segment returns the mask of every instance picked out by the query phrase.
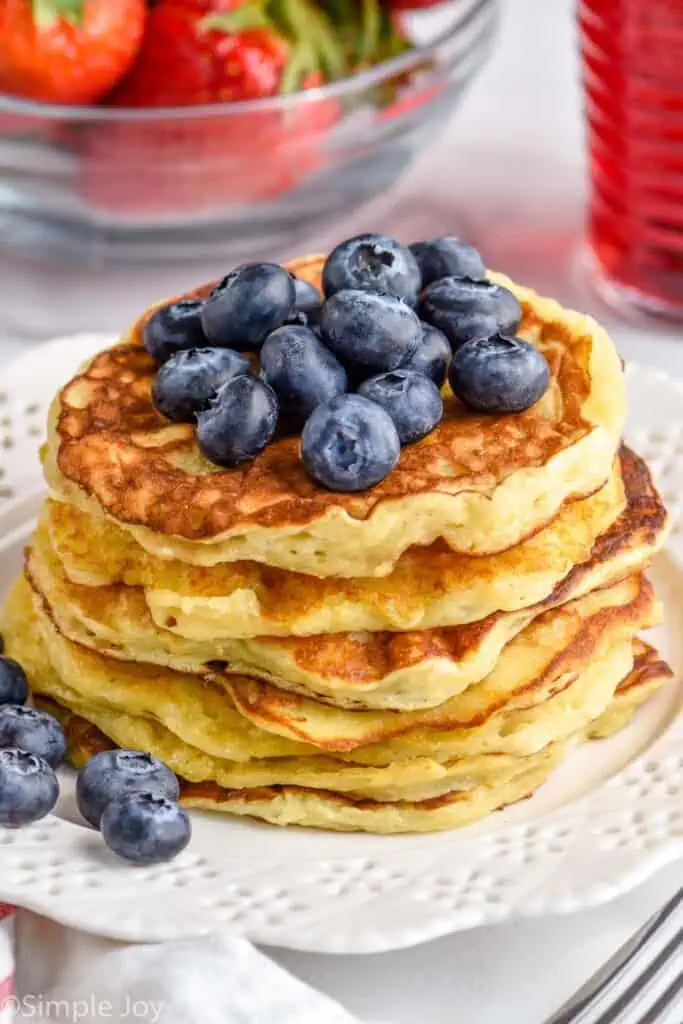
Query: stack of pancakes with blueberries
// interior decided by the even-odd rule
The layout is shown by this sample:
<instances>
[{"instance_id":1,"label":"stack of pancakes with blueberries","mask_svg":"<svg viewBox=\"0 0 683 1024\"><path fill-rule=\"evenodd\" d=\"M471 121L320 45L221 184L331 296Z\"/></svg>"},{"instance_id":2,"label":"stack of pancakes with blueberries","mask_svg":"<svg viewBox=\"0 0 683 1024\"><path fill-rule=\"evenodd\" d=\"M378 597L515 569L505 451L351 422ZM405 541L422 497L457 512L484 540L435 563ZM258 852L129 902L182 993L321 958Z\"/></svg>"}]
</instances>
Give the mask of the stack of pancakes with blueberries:
<instances>
[{"instance_id":1,"label":"stack of pancakes with blueberries","mask_svg":"<svg viewBox=\"0 0 683 1024\"><path fill-rule=\"evenodd\" d=\"M577 746L614 733L672 673L638 634L658 621L659 609L644 570L666 537L666 513L642 459L621 444L626 408L622 368L613 343L598 323L485 269L477 250L450 236L406 247L385 236L365 235L340 244L328 257L239 267L218 284L148 311L117 344L96 356L58 393L51 410L43 464L50 493L2 618L7 649L29 673L34 700L63 721L75 765L112 746L143 751L162 759L178 776L185 805L289 825L389 833L449 829L472 821L533 793Z\"/></svg>"}]
</instances>

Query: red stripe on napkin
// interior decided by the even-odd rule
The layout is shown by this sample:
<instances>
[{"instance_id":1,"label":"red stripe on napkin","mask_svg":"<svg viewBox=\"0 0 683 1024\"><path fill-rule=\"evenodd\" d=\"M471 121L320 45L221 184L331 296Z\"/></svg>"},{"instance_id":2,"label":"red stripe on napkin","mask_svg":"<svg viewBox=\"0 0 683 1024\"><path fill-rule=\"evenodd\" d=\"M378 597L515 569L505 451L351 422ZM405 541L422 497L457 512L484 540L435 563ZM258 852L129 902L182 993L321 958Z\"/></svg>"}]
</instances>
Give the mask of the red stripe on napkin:
<instances>
[{"instance_id":1,"label":"red stripe on napkin","mask_svg":"<svg viewBox=\"0 0 683 1024\"><path fill-rule=\"evenodd\" d=\"M8 1001L14 992L13 977L9 977L0 983L0 1013L4 1010Z\"/></svg>"},{"instance_id":2,"label":"red stripe on napkin","mask_svg":"<svg viewBox=\"0 0 683 1024\"><path fill-rule=\"evenodd\" d=\"M1 903L0 904L0 922L13 914L15 909L13 906Z\"/></svg>"}]
</instances>

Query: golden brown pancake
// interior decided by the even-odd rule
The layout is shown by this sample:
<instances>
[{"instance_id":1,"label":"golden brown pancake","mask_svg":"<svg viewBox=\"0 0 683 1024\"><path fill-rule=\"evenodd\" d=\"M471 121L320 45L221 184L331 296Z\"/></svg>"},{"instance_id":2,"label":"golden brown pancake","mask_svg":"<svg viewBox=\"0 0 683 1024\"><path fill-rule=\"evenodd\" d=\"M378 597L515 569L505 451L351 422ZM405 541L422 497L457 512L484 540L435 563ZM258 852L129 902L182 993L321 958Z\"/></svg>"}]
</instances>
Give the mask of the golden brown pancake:
<instances>
[{"instance_id":1,"label":"golden brown pancake","mask_svg":"<svg viewBox=\"0 0 683 1024\"><path fill-rule=\"evenodd\" d=\"M381 766L424 756L443 762L470 754L505 753L523 757L586 726L606 709L620 680L632 669L632 633L652 623L657 609L645 579L635 578L545 615L506 648L490 677L437 708L426 712L342 712L290 694L252 692L250 681L236 676L223 686L202 678L145 665L118 662L75 644L59 634L24 580L17 581L4 608L2 622L8 653L24 664L34 691L80 709L80 705L155 720L188 744L213 756L235 761L326 752L355 763Z\"/></svg>"},{"instance_id":2,"label":"golden brown pancake","mask_svg":"<svg viewBox=\"0 0 683 1024\"><path fill-rule=\"evenodd\" d=\"M403 449L398 466L377 486L359 494L333 493L315 484L302 468L298 437L283 437L270 444L253 462L225 471L206 462L197 449L194 426L168 423L155 409L150 398L156 365L140 343L149 312L143 315L122 343L96 356L60 393L52 408L45 469L49 484L66 500L87 510L103 511L124 527L148 550L197 564L251 560L320 576L386 575L408 547L442 538L455 550L476 554L506 550L548 522L566 500L590 494L605 483L615 457L625 416L625 393L619 358L606 332L596 322L497 275L490 275L513 289L525 314L518 334L536 344L550 363L551 384L539 403L523 413L496 417L470 414L446 390L444 419L428 437ZM322 257L289 265L318 283Z\"/></svg>"},{"instance_id":3,"label":"golden brown pancake","mask_svg":"<svg viewBox=\"0 0 683 1024\"><path fill-rule=\"evenodd\" d=\"M92 516L61 502L47 501L44 516L53 547L71 580L93 587L110 583L144 587L148 607L158 626L196 640L238 639L259 636L305 636L361 630L411 630L476 621L497 610L513 611L545 598L572 568L589 558L596 538L611 526L625 507L624 486L617 466L610 480L595 496L567 505L552 524L521 545L496 555L475 557L454 553L441 541L426 547L413 547L403 555L390 575L381 578L321 579L251 562L225 563L212 567L191 566L177 559L162 559L146 552L131 536L103 516Z\"/></svg>"},{"instance_id":4,"label":"golden brown pancake","mask_svg":"<svg viewBox=\"0 0 683 1024\"><path fill-rule=\"evenodd\" d=\"M434 708L412 712L347 710L324 705L312 699L245 676L225 676L224 684L239 711L258 727L290 739L303 741L327 750L348 751L393 739L407 733L422 733L467 730L489 721L499 711L532 707L564 689L587 664L641 629L656 623L659 614L651 587L644 576L635 576L538 616L504 648L491 673L479 683Z\"/></svg>"},{"instance_id":5,"label":"golden brown pancake","mask_svg":"<svg viewBox=\"0 0 683 1024\"><path fill-rule=\"evenodd\" d=\"M376 832L429 831L466 825L500 807L529 795L542 783L565 754L573 747L553 745L527 761L525 769L501 781L467 790L458 789L434 798L416 801L380 801L308 787L282 785L227 789L211 782L181 782L181 801L188 807L255 817L280 825L293 824L350 831L361 830ZM591 729L591 735L604 736L623 726L644 701L672 676L670 669L653 648L636 640L633 670L618 687L612 705ZM78 768L96 754L113 748L114 744L105 734L84 719L50 701L41 701L42 706L62 719L69 743L68 759Z\"/></svg>"},{"instance_id":6,"label":"golden brown pancake","mask_svg":"<svg viewBox=\"0 0 683 1024\"><path fill-rule=\"evenodd\" d=\"M610 481L595 496L566 505L552 523L526 542L498 555L476 557L454 553L442 542L407 550L390 575L381 578L349 579L314 579L305 575L245 562L206 567L190 566L177 559L161 559L146 552L130 535L102 516L91 516L60 502L48 501L44 514L53 547L71 581L93 586L115 582L144 587L146 600L157 626L198 641L274 636L294 637L343 632L417 630L479 621L498 611L516 611L544 600L568 578L566 586L595 569L595 561L611 559L610 548L626 549L625 536L633 540L632 546L654 551L665 539L666 514L643 461L624 447Z\"/></svg>"},{"instance_id":7,"label":"golden brown pancake","mask_svg":"<svg viewBox=\"0 0 683 1024\"><path fill-rule=\"evenodd\" d=\"M575 565L543 601L519 611L493 613L478 622L447 628L403 632L351 632L302 638L260 637L243 640L192 640L155 624L145 599L145 591L135 586L83 586L69 581L47 538L45 525L40 526L28 553L26 570L34 589L39 592L59 629L70 639L115 657L164 665L183 671L252 675L341 707L415 709L434 706L476 683L492 669L503 647L540 613L616 581L642 568L666 538L666 514L643 462L625 449L621 461L628 504L621 515L589 548L586 561ZM563 510L566 530L549 527L542 533L554 533L544 544L546 571L552 560L554 543L563 551L575 549L570 522L582 536L583 518L577 522ZM473 559L451 553L449 560L464 563L461 585L471 593L476 581L474 563L495 561L491 558ZM529 557L514 563L535 573L540 548L528 541ZM81 551L85 563L91 537L86 532ZM204 573L225 572L226 566L189 571ZM324 581L323 586L331 591L333 583L345 588L348 581ZM66 531L72 510L63 507ZM362 581L384 587L385 580ZM65 534L62 530L60 551L64 554ZM75 546L78 542L75 531L68 532ZM136 573L131 561L127 579ZM495 558L507 565L507 554Z\"/></svg>"}]
</instances>

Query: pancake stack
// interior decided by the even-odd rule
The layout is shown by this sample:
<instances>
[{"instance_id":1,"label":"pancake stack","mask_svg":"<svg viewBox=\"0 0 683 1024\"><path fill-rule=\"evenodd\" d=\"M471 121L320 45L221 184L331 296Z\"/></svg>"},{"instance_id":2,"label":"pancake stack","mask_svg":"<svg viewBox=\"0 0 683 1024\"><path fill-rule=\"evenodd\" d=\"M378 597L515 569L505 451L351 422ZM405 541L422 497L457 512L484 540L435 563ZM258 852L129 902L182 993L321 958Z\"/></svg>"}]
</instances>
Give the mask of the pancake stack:
<instances>
[{"instance_id":1,"label":"pancake stack","mask_svg":"<svg viewBox=\"0 0 683 1024\"><path fill-rule=\"evenodd\" d=\"M542 349L552 373L544 398L524 413L497 417L469 414L445 391L445 416L432 435L403 450L397 469L371 491L340 495L317 486L302 469L298 437L280 437L247 466L221 470L201 457L191 425L170 423L155 410L149 394L157 366L140 343L148 312L117 345L95 357L57 396L50 413L44 467L50 494L1 618L7 651L27 669L36 700L64 721L74 765L113 745L144 750L164 760L179 776L184 804L280 824L389 833L446 829L469 823L534 792L578 744L612 734L672 673L638 634L658 621L659 609L644 571L666 536L666 514L644 463L621 443L626 403L621 366L612 342L596 322L492 274L515 293L525 313L519 334ZM319 286L321 258L290 264L295 274Z\"/></svg>"}]
</instances>

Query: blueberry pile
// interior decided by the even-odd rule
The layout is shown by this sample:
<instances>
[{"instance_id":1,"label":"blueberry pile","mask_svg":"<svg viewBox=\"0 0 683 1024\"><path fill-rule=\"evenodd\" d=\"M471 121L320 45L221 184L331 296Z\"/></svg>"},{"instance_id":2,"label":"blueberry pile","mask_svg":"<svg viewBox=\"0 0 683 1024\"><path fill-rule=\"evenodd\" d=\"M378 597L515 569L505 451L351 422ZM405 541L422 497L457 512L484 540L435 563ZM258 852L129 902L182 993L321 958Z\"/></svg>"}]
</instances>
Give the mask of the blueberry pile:
<instances>
[{"instance_id":1,"label":"blueberry pile","mask_svg":"<svg viewBox=\"0 0 683 1024\"><path fill-rule=\"evenodd\" d=\"M178 805L179 785L176 776L165 764L150 755L136 751L115 749L101 753L90 759L78 773L76 792L77 805L84 818L95 828L99 828L108 847L123 859L139 864L151 864L171 860L186 848L191 838L190 816Z\"/></svg>"},{"instance_id":2,"label":"blueberry pile","mask_svg":"<svg viewBox=\"0 0 683 1024\"><path fill-rule=\"evenodd\" d=\"M95 756L79 772L76 790L78 807L86 820L100 830L107 845L119 856L133 863L153 864L172 859L188 845L191 835L190 817L178 805L179 787L177 778L169 768L152 756L134 751L114 750ZM6 656L0 656L0 827L19 828L39 821L52 811L60 797L56 770L66 754L67 742L62 726L53 716L28 706L29 686L25 672L17 662Z\"/></svg>"},{"instance_id":3,"label":"blueberry pile","mask_svg":"<svg viewBox=\"0 0 683 1024\"><path fill-rule=\"evenodd\" d=\"M54 718L35 709L26 706L29 694L28 680L22 667L15 660L3 655L0 659L0 826L18 828L40 820L52 811L57 802L59 790L55 769L62 759L66 749L66 741L62 728Z\"/></svg>"},{"instance_id":4,"label":"blueberry pile","mask_svg":"<svg viewBox=\"0 0 683 1024\"><path fill-rule=\"evenodd\" d=\"M441 393L446 377L457 399L473 412L503 415L522 411L537 402L549 385L549 367L537 348L515 336L523 311L512 291L489 281L479 252L451 235L406 246L385 235L366 234L341 242L326 259L322 277L324 296L276 263L243 264L226 276L204 301L186 299L157 309L144 328L144 344L160 366L152 390L156 408L169 419L197 424L198 446L209 461L223 467L234 467L259 455L278 433L301 432L301 458L306 471L318 483L334 491L362 491L382 481L397 463L401 447L427 437L444 416Z\"/></svg>"}]
</instances>

